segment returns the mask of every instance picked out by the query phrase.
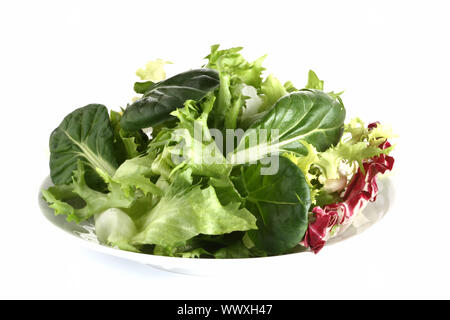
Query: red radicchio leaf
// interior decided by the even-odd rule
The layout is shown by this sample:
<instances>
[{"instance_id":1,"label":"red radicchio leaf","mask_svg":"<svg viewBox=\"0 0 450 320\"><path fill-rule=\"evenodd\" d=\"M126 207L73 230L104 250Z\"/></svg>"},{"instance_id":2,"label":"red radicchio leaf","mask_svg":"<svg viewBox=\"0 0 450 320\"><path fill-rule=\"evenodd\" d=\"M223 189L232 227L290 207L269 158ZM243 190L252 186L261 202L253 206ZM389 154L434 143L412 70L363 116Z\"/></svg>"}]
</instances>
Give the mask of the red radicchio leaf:
<instances>
[{"instance_id":1,"label":"red radicchio leaf","mask_svg":"<svg viewBox=\"0 0 450 320\"><path fill-rule=\"evenodd\" d=\"M394 158L386 155L381 155L367 160L363 163L365 174L360 170L356 173L346 188L343 198L341 203L327 205L323 208L319 207L315 207L312 211L315 215L315 221L309 224L304 239L301 244L308 248L309 247L314 253L318 253L324 246L328 238L333 227L338 225L345 227L351 224L352 218L364 208L369 201L375 201L378 193L378 187L376 181L376 177L379 173L383 174L388 170L392 170L394 163ZM385 141L379 148L384 149L391 147L389 142ZM378 123L373 123L368 126L369 130L375 128Z\"/></svg>"}]
</instances>

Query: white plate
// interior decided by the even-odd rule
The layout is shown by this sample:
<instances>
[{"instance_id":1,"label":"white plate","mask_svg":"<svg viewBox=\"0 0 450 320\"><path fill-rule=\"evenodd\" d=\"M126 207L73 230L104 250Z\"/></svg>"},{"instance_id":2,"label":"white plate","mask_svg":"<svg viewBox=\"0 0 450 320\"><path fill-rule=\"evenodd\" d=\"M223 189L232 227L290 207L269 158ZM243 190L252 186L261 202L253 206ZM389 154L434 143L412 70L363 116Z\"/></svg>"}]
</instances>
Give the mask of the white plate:
<instances>
[{"instance_id":1,"label":"white plate","mask_svg":"<svg viewBox=\"0 0 450 320\"><path fill-rule=\"evenodd\" d=\"M64 215L55 216L53 211L42 198L40 191L39 194L39 204L42 212L45 218L76 241L92 249L100 252L146 264L155 268L171 272L194 275L210 275L234 272L244 272L247 270L259 270L267 268L273 268L275 263L288 264L301 256L305 258L313 258L311 252L303 252L271 257L239 259L195 259L157 256L124 251L100 244L94 232L93 223L89 221L78 224L66 221ZM394 189L388 177L379 177L377 181L379 188L379 194L376 201L368 204L364 211L355 218L351 226L328 241L326 246L345 240L362 232L380 220L387 212L394 197ZM41 186L41 190L52 185L50 178L48 176ZM326 254L326 251L319 253L320 254Z\"/></svg>"}]
</instances>

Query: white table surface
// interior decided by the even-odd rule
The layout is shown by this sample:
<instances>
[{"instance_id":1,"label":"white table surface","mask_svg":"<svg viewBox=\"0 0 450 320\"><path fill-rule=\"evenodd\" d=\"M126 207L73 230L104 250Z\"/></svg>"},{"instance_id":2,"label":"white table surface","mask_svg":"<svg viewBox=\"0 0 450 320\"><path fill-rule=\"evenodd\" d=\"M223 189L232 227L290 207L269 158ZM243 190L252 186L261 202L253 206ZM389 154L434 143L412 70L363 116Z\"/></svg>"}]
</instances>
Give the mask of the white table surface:
<instances>
[{"instance_id":1,"label":"white table surface","mask_svg":"<svg viewBox=\"0 0 450 320\"><path fill-rule=\"evenodd\" d=\"M125 1L20 1L0 2L0 37L1 157L0 193L2 201L0 229L0 298L45 298L209 299L408 298L450 298L449 216L449 166L450 66L448 1L372 1L229 1ZM387 216L375 226L357 237L324 249L319 255L299 256L295 264L275 268L269 273L225 274L219 277L202 277L173 274L85 249L61 234L41 216L37 203L39 185L48 174L48 136L65 115L77 107L96 102L115 109L126 105L133 95L134 71L151 59L162 58L176 63L167 69L168 73L200 66L211 44L220 43L225 47L240 45L245 47L244 54L251 59L267 53L266 68L284 81L291 80L300 86L306 83L307 72L311 67L325 82L326 89L345 92L342 97L350 117L357 115L367 121L380 121L391 124L398 133L394 179L396 198Z\"/></svg>"}]
</instances>

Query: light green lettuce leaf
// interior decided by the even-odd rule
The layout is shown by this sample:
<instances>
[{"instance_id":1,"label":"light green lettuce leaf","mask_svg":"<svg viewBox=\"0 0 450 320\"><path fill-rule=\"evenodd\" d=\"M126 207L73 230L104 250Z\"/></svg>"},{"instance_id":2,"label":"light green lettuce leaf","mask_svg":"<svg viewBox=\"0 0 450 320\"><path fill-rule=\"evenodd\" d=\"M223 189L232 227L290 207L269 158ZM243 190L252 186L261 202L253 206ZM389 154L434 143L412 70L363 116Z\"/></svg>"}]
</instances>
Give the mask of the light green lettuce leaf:
<instances>
[{"instance_id":1,"label":"light green lettuce leaf","mask_svg":"<svg viewBox=\"0 0 450 320\"><path fill-rule=\"evenodd\" d=\"M172 183L166 195L162 197L153 209L139 221L139 232L133 239L132 244L153 244L171 248L184 244L188 240L200 234L215 235L230 233L234 231L244 231L252 229L256 229L256 219L248 210L239 208L240 203L233 203L223 206L218 199L213 187L209 187L202 189L200 185L186 188L186 172L180 176L181 172L179 172Z\"/></svg>"},{"instance_id":2,"label":"light green lettuce leaf","mask_svg":"<svg viewBox=\"0 0 450 320\"><path fill-rule=\"evenodd\" d=\"M95 216L95 230L97 237L100 242L123 250L139 252L137 248L133 246L129 243L131 238L138 232L133 221L124 211L115 208L111 208Z\"/></svg>"},{"instance_id":3,"label":"light green lettuce leaf","mask_svg":"<svg viewBox=\"0 0 450 320\"><path fill-rule=\"evenodd\" d=\"M176 165L173 163L171 149L173 149L173 147L165 147L161 153L159 153L151 165L151 169L155 174L160 175L160 178L164 178L166 180L170 180L170 176L172 171L175 167Z\"/></svg>"},{"instance_id":4,"label":"light green lettuce leaf","mask_svg":"<svg viewBox=\"0 0 450 320\"><path fill-rule=\"evenodd\" d=\"M284 86L285 90L289 93L296 91L298 91L298 90L291 81L286 81L288 82L285 82Z\"/></svg>"},{"instance_id":5,"label":"light green lettuce leaf","mask_svg":"<svg viewBox=\"0 0 450 320\"><path fill-rule=\"evenodd\" d=\"M140 80L148 80L153 82L157 82L165 79L166 78L166 74L164 69L164 65L169 64L171 64L171 62L162 60L163 59L158 59L156 60L150 61L146 64L144 68L141 68L136 71L136 75L142 79Z\"/></svg>"},{"instance_id":6,"label":"light green lettuce leaf","mask_svg":"<svg viewBox=\"0 0 450 320\"><path fill-rule=\"evenodd\" d=\"M133 158L124 162L116 171L116 172L112 178L113 181L121 185L122 188L126 194L131 194L135 187L136 188L142 190L146 194L162 195L162 191L150 180L150 177L155 175L152 170L152 165L154 161L154 154L148 154L143 156Z\"/></svg>"},{"instance_id":7,"label":"light green lettuce leaf","mask_svg":"<svg viewBox=\"0 0 450 320\"><path fill-rule=\"evenodd\" d=\"M270 74L265 80L262 84L261 88L261 92L263 95L263 103L258 112L262 112L272 107L276 101L287 94L289 93L281 83L274 75Z\"/></svg>"},{"instance_id":8,"label":"light green lettuce leaf","mask_svg":"<svg viewBox=\"0 0 450 320\"><path fill-rule=\"evenodd\" d=\"M322 90L323 92L324 85L324 81L319 79L315 72L311 70L309 70L308 76L308 80L306 85L305 88L309 89L313 89Z\"/></svg>"}]
</instances>

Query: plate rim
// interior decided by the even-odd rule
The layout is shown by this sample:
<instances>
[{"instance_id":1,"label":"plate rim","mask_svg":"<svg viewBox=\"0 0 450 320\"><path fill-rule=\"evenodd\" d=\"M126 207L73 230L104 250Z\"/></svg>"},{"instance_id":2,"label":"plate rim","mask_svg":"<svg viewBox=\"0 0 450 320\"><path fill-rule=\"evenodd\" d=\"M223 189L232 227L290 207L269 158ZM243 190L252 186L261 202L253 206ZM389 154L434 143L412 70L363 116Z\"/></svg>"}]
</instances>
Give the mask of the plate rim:
<instances>
[{"instance_id":1,"label":"plate rim","mask_svg":"<svg viewBox=\"0 0 450 320\"><path fill-rule=\"evenodd\" d=\"M206 258L192 258L178 257L162 256L150 254L134 252L123 250L99 243L93 242L76 235L73 231L69 232L49 219L48 214L51 210L54 216L54 210L48 206L47 202L43 199L42 190L54 185L51 180L48 174L41 183L38 192L38 200L41 213L46 222L52 224L70 239L76 238L81 245L95 251L134 261L140 262L148 265L170 263L168 264L181 263L191 264L194 263L197 265L206 263L209 264L245 263L254 262L259 263L262 261L286 259L299 256L316 256L313 252L309 250L299 252L295 252L279 255L263 257L235 258L222 259ZM327 242L326 247L332 246L339 243L353 239L360 233L364 232L382 220L392 206L393 199L395 199L395 189L389 179L390 175L377 176L377 182L383 182L383 185L389 184L389 193L388 200L389 204L382 216L367 227L363 231L351 235L341 240ZM167 268L161 267L161 269L168 270ZM69 223L77 224L74 221Z\"/></svg>"}]
</instances>

